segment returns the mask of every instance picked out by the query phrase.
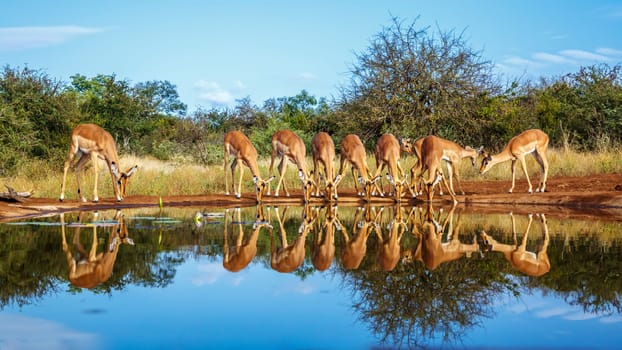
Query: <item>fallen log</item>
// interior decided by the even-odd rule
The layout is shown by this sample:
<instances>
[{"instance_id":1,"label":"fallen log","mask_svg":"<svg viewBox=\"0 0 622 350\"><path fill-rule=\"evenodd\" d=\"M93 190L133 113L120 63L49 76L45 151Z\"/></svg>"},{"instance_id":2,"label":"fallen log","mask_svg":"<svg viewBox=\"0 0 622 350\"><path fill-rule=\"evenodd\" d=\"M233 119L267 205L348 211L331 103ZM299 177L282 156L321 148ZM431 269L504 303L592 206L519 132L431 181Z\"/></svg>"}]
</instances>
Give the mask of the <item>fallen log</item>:
<instances>
[{"instance_id":1,"label":"fallen log","mask_svg":"<svg viewBox=\"0 0 622 350\"><path fill-rule=\"evenodd\" d=\"M15 191L11 186L5 185L6 189L7 187L8 192L0 192L0 198L1 200L10 201L16 201L22 203L28 200L27 199L27 198L31 197L34 192L31 190L32 191L19 192Z\"/></svg>"}]
</instances>

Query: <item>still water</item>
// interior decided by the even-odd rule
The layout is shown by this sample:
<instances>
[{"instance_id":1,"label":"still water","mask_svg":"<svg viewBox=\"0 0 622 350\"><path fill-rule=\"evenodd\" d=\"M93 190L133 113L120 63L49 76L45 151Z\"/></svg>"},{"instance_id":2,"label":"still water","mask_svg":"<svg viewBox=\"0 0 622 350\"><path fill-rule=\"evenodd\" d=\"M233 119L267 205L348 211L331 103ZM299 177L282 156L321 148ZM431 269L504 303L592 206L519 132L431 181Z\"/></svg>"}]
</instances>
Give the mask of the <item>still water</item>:
<instances>
[{"instance_id":1,"label":"still water","mask_svg":"<svg viewBox=\"0 0 622 350\"><path fill-rule=\"evenodd\" d=\"M114 349L135 348L286 349L471 348L622 349L622 235L622 222L564 220L542 214L469 214L459 207L269 207L262 206L238 209L171 208L69 213L25 221L0 224L0 349Z\"/></svg>"}]
</instances>

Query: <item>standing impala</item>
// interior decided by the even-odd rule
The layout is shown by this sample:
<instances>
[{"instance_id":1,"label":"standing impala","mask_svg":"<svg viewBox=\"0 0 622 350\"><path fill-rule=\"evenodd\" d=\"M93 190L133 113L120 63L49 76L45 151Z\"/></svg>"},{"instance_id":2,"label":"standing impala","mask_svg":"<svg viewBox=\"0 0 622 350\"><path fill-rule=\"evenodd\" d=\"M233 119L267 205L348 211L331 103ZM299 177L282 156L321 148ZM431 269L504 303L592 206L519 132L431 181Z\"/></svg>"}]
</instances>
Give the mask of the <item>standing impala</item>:
<instances>
[{"instance_id":1,"label":"standing impala","mask_svg":"<svg viewBox=\"0 0 622 350\"><path fill-rule=\"evenodd\" d=\"M508 192L512 193L515 186L515 165L517 160L521 162L521 167L528 183L528 193L533 193L532 186L527 170L525 156L531 153L534 157L542 169L541 180L535 192L545 192L549 165L546 153L549 141L548 135L539 129L530 129L512 138L501 152L495 155L484 153L480 169L480 174L484 174L488 171L495 165L499 163L511 160L512 185Z\"/></svg>"},{"instance_id":2,"label":"standing impala","mask_svg":"<svg viewBox=\"0 0 622 350\"><path fill-rule=\"evenodd\" d=\"M341 143L340 166L339 175L342 179L346 171L347 162L351 164L355 188L359 196L365 195L366 202L369 202L371 197L372 188L380 178L380 176L372 177L366 161L366 152L363 144L358 136L354 134L348 134L343 138ZM359 191L357 183L357 179L362 185L362 189ZM357 178L355 174L355 170L359 172L359 177Z\"/></svg>"},{"instance_id":3,"label":"standing impala","mask_svg":"<svg viewBox=\"0 0 622 350\"><path fill-rule=\"evenodd\" d=\"M387 178L395 190L395 200L399 203L401 200L402 190L406 180L403 171L399 162L401 147L399 142L395 136L387 133L381 136L375 146L376 170L375 176L380 176L384 168L387 167L389 172ZM381 187L381 196L385 195L384 194Z\"/></svg>"},{"instance_id":4,"label":"standing impala","mask_svg":"<svg viewBox=\"0 0 622 350\"><path fill-rule=\"evenodd\" d=\"M229 164L229 157L231 154L234 158L231 164L231 189L234 193L235 197L239 199L241 196L241 190L244 168L242 165L240 168L240 173L237 191L234 189L235 185L234 176L237 165L241 163L249 168L253 177L253 181L256 186L256 200L259 204L262 201L266 186L274 177L264 180L260 177L259 169L257 163L257 151L246 135L239 131L231 131L224 136L224 163L225 185L225 194L228 195L230 194L229 190L227 168Z\"/></svg>"},{"instance_id":5,"label":"standing impala","mask_svg":"<svg viewBox=\"0 0 622 350\"><path fill-rule=\"evenodd\" d=\"M410 170L411 181L410 182L410 191L414 197L422 193L422 185L418 191L417 184L420 180L420 171L422 166L421 157L421 146L424 138L422 137L417 139L413 142L410 138L405 138L401 139L401 148L403 152L410 154L414 154L417 159L413 165Z\"/></svg>"},{"instance_id":6,"label":"standing impala","mask_svg":"<svg viewBox=\"0 0 622 350\"><path fill-rule=\"evenodd\" d=\"M80 174L83 166L90 160L92 161L94 176L93 202L99 202L98 191L98 159L105 160L111 175L115 195L118 202L122 201L124 196L128 179L136 170L138 166L136 165L131 168L126 172L120 172L119 167L119 161L116 146L112 135L99 126L94 124L81 124L72 130L70 148L68 156L64 165L63 180L59 200L63 202L65 195L65 188L67 172L76 154L80 154L80 158L75 165L75 169L78 188L78 194L82 202L87 202L81 190L81 185Z\"/></svg>"},{"instance_id":7,"label":"standing impala","mask_svg":"<svg viewBox=\"0 0 622 350\"><path fill-rule=\"evenodd\" d=\"M334 163L336 156L334 142L328 133L322 132L318 132L312 140L312 150L314 165L314 181L316 185L316 189L315 196L320 196L320 168L323 166L325 182L325 198L329 201L338 197L335 189L340 181L341 177L339 174L334 179Z\"/></svg>"},{"instance_id":8,"label":"standing impala","mask_svg":"<svg viewBox=\"0 0 622 350\"><path fill-rule=\"evenodd\" d=\"M452 141L437 137L443 149L442 159L447 163L447 171L449 179L449 187L455 192L453 185L453 178L455 177L461 194L465 195L461 185L457 163L464 158L470 158L473 166L475 166L477 156L483 151L483 146L477 150L469 146L463 147ZM410 171L411 177L411 191L418 194L416 185L418 177L417 173L421 170L422 165L421 160L421 149L424 138L421 138L412 143L410 139L402 139L401 143L402 147L402 151L412 154L415 154L418 160L413 166ZM439 193L443 195L442 188Z\"/></svg>"},{"instance_id":9,"label":"standing impala","mask_svg":"<svg viewBox=\"0 0 622 350\"><path fill-rule=\"evenodd\" d=\"M299 173L299 177L302 183L303 196L305 203L309 202L312 189L316 186L311 177L307 168L306 159L306 148L302 139L292 131L288 130L281 130L274 133L272 137L272 148L271 161L269 169L270 177L273 173L274 159L280 156L281 160L278 166L280 176L276 186L274 196L278 197L281 184L282 184L287 197L290 195L283 180L286 169L286 163L287 159L297 166ZM268 185L268 195L270 195L270 185Z\"/></svg>"},{"instance_id":10,"label":"standing impala","mask_svg":"<svg viewBox=\"0 0 622 350\"><path fill-rule=\"evenodd\" d=\"M528 215L529 221L520 246L517 242L516 229L514 215L510 213L512 223L513 239L513 244L504 244L498 242L484 231L482 231L480 236L486 251L497 251L502 253L506 259L514 268L523 273L530 276L541 276L550 271L550 263L547 252L549 241L549 233L546 219L544 214L539 215L541 220L542 229L544 237L543 242L536 252L527 251L526 247L527 243L527 239L533 218L531 214Z\"/></svg>"},{"instance_id":11,"label":"standing impala","mask_svg":"<svg viewBox=\"0 0 622 350\"><path fill-rule=\"evenodd\" d=\"M432 201L435 186L442 181L451 196L453 201L457 202L454 191L448 185L442 170L441 163L444 155L444 151L442 139L432 135L424 137L422 144L421 157L422 155L421 164L422 162L421 175L428 171L428 177L424 182L427 191L428 201Z\"/></svg>"},{"instance_id":12,"label":"standing impala","mask_svg":"<svg viewBox=\"0 0 622 350\"><path fill-rule=\"evenodd\" d=\"M456 193L453 186L453 178L455 178L461 194L465 195L461 185L459 176L458 163L465 158L470 158L472 166L475 167L477 156L483 151L483 146L478 149L475 149L469 146L463 147L456 143L455 142L438 137L436 137L438 143L443 150L442 159L446 162L449 181L449 186L452 192ZM438 194L443 195L442 188L441 188Z\"/></svg>"}]
</instances>

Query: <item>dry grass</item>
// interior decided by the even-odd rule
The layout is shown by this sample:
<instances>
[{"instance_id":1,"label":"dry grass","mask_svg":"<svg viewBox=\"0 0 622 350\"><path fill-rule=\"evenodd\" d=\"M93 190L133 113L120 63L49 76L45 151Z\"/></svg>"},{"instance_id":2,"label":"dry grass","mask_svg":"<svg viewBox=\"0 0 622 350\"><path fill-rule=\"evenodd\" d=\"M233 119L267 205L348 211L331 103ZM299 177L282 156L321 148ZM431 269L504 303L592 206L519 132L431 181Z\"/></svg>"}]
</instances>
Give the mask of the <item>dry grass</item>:
<instances>
[{"instance_id":1,"label":"dry grass","mask_svg":"<svg viewBox=\"0 0 622 350\"><path fill-rule=\"evenodd\" d=\"M127 155L121 158L121 165L126 168L138 163L139 168L130 181L128 188L128 195L136 194L157 196L223 193L225 185L222 164L204 166L183 162L166 162L151 158L143 158ZM585 153L549 149L548 156L550 165L549 176L585 176L598 173L622 173L622 160L619 150L613 150L596 153ZM37 197L55 198L59 196L62 177L62 164L53 164L43 161L32 161L29 166L24 168L14 177L1 179L3 183L19 191L34 190ZM100 163L99 190L100 197L113 197L110 175L103 162ZM511 178L510 166L511 162L507 161L492 168L483 178L499 180L507 180ZM478 172L479 161L474 168L466 158L458 165L462 179L469 180L483 179ZM296 170L292 164L288 164L285 179L290 189L298 188L300 184ZM93 180L92 168L88 165L83 175L83 189L89 198L92 196ZM77 198L75 174L72 170L68 175L66 198ZM528 157L528 168L530 176L539 176L541 172L533 157ZM354 180L348 165L345 178L339 187L354 188ZM246 169L243 184L243 191L253 191L250 172ZM403 157L401 161L402 167L407 174L414 163L414 157ZM261 158L259 164L261 173L267 178L270 158ZM375 159L370 155L367 161L373 173L375 170ZM516 174L518 179L525 177L517 164ZM339 159L335 164L335 172L339 171ZM311 170L313 166L310 156L307 160ZM272 188L276 185L277 178L273 183ZM274 169L275 175L279 172Z\"/></svg>"}]
</instances>

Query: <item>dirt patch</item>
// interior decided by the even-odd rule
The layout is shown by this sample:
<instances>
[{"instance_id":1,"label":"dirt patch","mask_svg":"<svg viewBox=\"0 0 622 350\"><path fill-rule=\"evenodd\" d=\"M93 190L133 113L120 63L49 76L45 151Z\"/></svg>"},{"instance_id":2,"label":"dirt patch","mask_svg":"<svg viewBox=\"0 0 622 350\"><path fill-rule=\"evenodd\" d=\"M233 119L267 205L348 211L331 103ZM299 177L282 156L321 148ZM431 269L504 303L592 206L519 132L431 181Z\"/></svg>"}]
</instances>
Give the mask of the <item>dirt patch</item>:
<instances>
[{"instance_id":1,"label":"dirt patch","mask_svg":"<svg viewBox=\"0 0 622 350\"><path fill-rule=\"evenodd\" d=\"M466 213L506 213L510 211L517 213L545 213L552 216L577 218L622 221L622 174L603 174L586 177L553 177L548 180L546 193L527 194L527 182L523 179L518 180L513 194L507 192L510 186L510 181L465 181L461 184L466 195L458 195L459 205ZM81 203L76 200L68 200L60 203L57 198L30 198L24 203L0 202L0 222L12 221L23 218L55 214L61 212L85 210L100 210L116 208L158 207L160 203L160 196L129 196L119 204L113 199L103 199L98 203ZM243 195L240 199L222 194L213 194L186 196L167 196L161 198L162 205L169 207L189 206L193 207L212 208L255 206L255 194L250 192ZM340 188L338 206L352 206L365 205L364 201L350 188ZM302 198L299 191L292 191L292 197L264 197L265 205L302 205ZM450 199L448 195L441 196L435 195L433 207L448 205ZM371 205L393 205L394 201L390 198L373 197ZM402 206L426 205L421 199L406 198ZM313 204L323 204L322 200L315 198Z\"/></svg>"}]
</instances>

